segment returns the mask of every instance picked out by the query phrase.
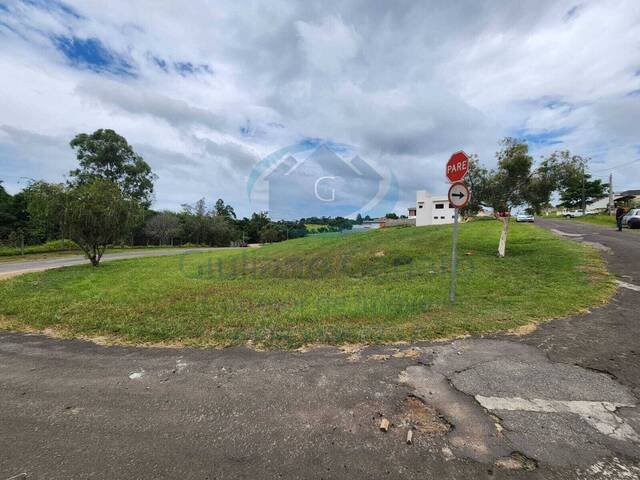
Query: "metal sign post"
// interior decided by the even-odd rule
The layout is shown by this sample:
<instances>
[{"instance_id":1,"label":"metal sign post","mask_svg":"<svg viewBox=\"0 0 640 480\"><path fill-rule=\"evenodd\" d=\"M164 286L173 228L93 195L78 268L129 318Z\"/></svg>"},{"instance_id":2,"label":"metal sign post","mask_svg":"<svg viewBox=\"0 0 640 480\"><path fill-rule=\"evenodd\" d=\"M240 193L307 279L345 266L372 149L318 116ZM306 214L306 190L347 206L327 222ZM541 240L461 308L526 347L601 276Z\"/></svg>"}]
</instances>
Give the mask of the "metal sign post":
<instances>
[{"instance_id":1,"label":"metal sign post","mask_svg":"<svg viewBox=\"0 0 640 480\"><path fill-rule=\"evenodd\" d=\"M449 297L451 303L454 303L455 295L456 281L457 259L457 251L458 229L458 223L459 209L455 207L454 214L453 241L452 242L452 255L451 274L450 293Z\"/></svg>"},{"instance_id":2,"label":"metal sign post","mask_svg":"<svg viewBox=\"0 0 640 480\"><path fill-rule=\"evenodd\" d=\"M450 292L449 298L451 303L453 303L455 298L457 264L457 247L458 235L459 213L459 209L465 207L469 202L471 194L469 189L463 182L456 182L451 185L448 194L449 203L454 207L454 223L453 230L452 253L451 275Z\"/></svg>"}]
</instances>

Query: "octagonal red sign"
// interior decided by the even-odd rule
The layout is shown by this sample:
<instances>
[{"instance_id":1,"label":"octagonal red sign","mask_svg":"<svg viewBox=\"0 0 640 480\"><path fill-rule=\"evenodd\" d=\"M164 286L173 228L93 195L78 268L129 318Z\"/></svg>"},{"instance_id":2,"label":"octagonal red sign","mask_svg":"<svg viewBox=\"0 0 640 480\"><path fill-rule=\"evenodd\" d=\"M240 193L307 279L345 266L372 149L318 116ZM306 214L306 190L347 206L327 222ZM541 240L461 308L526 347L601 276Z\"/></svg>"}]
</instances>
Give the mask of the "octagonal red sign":
<instances>
[{"instance_id":1,"label":"octagonal red sign","mask_svg":"<svg viewBox=\"0 0 640 480\"><path fill-rule=\"evenodd\" d=\"M451 183L461 181L468 171L469 158L464 151L460 151L453 154L452 155L446 165L446 175Z\"/></svg>"}]
</instances>

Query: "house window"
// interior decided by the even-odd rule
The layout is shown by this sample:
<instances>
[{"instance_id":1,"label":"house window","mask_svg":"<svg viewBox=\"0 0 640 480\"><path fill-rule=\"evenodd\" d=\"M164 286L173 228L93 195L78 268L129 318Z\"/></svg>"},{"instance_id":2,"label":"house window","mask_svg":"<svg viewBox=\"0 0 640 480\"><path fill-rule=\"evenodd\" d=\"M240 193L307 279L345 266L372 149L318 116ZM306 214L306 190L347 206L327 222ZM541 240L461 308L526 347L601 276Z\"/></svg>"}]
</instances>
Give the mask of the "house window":
<instances>
[{"instance_id":1,"label":"house window","mask_svg":"<svg viewBox=\"0 0 640 480\"><path fill-rule=\"evenodd\" d=\"M455 209L455 206L453 204L449 203L449 209Z\"/></svg>"},{"instance_id":2,"label":"house window","mask_svg":"<svg viewBox=\"0 0 640 480\"><path fill-rule=\"evenodd\" d=\"M435 203L435 208L438 209L444 209L444 204L442 203L437 203L436 205Z\"/></svg>"},{"instance_id":3,"label":"house window","mask_svg":"<svg viewBox=\"0 0 640 480\"><path fill-rule=\"evenodd\" d=\"M423 207L423 205L419 205L420 206L418 208L422 209Z\"/></svg>"},{"instance_id":4,"label":"house window","mask_svg":"<svg viewBox=\"0 0 640 480\"><path fill-rule=\"evenodd\" d=\"M438 216L434 216L434 220L437 220L438 218Z\"/></svg>"},{"instance_id":5,"label":"house window","mask_svg":"<svg viewBox=\"0 0 640 480\"><path fill-rule=\"evenodd\" d=\"M441 219L445 219L445 217L443 216L440 217Z\"/></svg>"}]
</instances>

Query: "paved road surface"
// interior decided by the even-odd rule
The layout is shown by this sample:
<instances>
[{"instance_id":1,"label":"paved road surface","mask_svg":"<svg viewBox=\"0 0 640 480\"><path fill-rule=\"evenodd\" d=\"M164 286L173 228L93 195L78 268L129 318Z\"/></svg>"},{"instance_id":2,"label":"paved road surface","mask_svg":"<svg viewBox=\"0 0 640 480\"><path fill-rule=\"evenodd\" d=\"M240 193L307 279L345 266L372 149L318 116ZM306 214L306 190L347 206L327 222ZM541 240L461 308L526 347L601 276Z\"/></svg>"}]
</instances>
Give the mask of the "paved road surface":
<instances>
[{"instance_id":1,"label":"paved road surface","mask_svg":"<svg viewBox=\"0 0 640 480\"><path fill-rule=\"evenodd\" d=\"M29 260L14 262L0 263L0 278L4 278L28 272L39 271L50 269L90 263L84 255L69 255L60 257L40 260ZM176 254L184 254L214 250L210 248L184 249L183 248L174 248L164 250L160 249L156 249L145 251L114 253L105 253L101 261L108 261L144 257L160 256Z\"/></svg>"},{"instance_id":2,"label":"paved road surface","mask_svg":"<svg viewBox=\"0 0 640 480\"><path fill-rule=\"evenodd\" d=\"M478 478L595 479L640 479L640 410L640 293L632 288L640 283L640 237L633 232L616 232L565 221L545 221L540 224L602 247L611 268L625 284L610 304L585 315L547 323L528 335L470 338L448 343L382 346L344 351L329 347L304 352L256 352L243 348L215 350L106 347L75 340L58 340L39 335L0 333L0 480L25 472L28 478L64 479L77 478L334 478L375 479L379 478L462 479ZM378 429L382 415L393 423L386 434ZM415 428L412 446L406 443L407 428Z\"/></svg>"}]
</instances>

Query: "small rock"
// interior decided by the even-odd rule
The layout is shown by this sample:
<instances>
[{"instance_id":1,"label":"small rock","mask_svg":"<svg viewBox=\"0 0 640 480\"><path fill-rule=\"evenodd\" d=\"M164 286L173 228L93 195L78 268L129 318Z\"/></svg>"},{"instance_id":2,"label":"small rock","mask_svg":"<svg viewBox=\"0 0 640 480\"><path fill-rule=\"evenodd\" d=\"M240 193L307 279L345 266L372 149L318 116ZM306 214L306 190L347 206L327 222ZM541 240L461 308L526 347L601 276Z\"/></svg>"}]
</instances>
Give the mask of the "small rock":
<instances>
[{"instance_id":1,"label":"small rock","mask_svg":"<svg viewBox=\"0 0 640 480\"><path fill-rule=\"evenodd\" d=\"M387 432L389 428L389 420L385 418L383 418L380 423L380 430L384 432Z\"/></svg>"}]
</instances>

